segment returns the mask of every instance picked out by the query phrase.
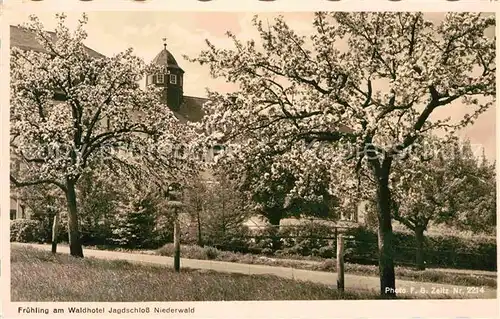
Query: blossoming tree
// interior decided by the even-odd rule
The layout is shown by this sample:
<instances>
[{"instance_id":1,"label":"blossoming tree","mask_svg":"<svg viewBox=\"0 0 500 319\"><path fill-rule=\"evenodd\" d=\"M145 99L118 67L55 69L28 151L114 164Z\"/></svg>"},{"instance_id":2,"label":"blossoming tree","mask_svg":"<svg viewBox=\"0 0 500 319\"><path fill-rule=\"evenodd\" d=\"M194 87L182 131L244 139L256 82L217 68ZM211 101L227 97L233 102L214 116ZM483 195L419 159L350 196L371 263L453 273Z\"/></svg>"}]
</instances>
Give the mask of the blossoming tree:
<instances>
[{"instance_id":1,"label":"blossoming tree","mask_svg":"<svg viewBox=\"0 0 500 319\"><path fill-rule=\"evenodd\" d=\"M456 141L448 142L433 138L435 146L430 146L411 156L406 160L395 164L391 187L393 194L393 217L415 233L416 245L416 264L418 269L425 269L424 244L424 234L430 223L439 224L446 224L464 230L490 232L496 227L496 181L495 166L488 162L485 157L479 158L474 155L470 143L461 143Z\"/></svg>"},{"instance_id":2,"label":"blossoming tree","mask_svg":"<svg viewBox=\"0 0 500 319\"><path fill-rule=\"evenodd\" d=\"M415 143L420 136L438 129L447 130L450 134L470 123L493 104L495 99L495 39L485 36L485 30L495 24L494 16L465 13L449 13L438 23L428 21L423 13L370 13L318 12L312 21L314 30L309 37L300 36L290 28L283 17L276 18L273 24L264 23L255 17L254 24L260 35L260 39L243 42L229 31L228 35L234 40L234 49L217 48L207 40L208 49L192 60L209 66L212 76L224 78L239 85L238 91L228 96L211 91L205 124L227 140L238 138L247 139L246 147L270 151L281 150L300 167L305 155L317 149L316 159L330 164L334 182L331 192L344 192L340 197L352 203L357 185L355 176L362 166L367 168L377 185L373 195L377 204L379 249L380 288L382 295L389 298L395 296L395 278L393 257L390 179L393 165L399 153ZM437 109L452 108L462 101L472 111L461 119L438 119L431 116ZM336 153L341 145L351 145L350 155L340 156Z\"/></svg>"},{"instance_id":3,"label":"blossoming tree","mask_svg":"<svg viewBox=\"0 0 500 319\"><path fill-rule=\"evenodd\" d=\"M181 125L170 110L160 100L160 92L151 87L141 89L138 82L144 75L162 71L147 65L139 58L133 55L131 49L111 57L94 57L83 44L87 36L84 27L88 19L84 15L73 33L65 25L65 15L57 15L58 22L54 37L47 33L34 15L24 28L35 35L45 52L27 51L13 48L11 62L11 152L13 160L21 162L19 171L11 173L12 186L20 187L41 184L50 184L58 187L65 195L68 213L68 225L70 252L73 256L84 257L80 240L76 185L85 171L103 165L112 166L115 173L125 176L136 173L149 180L162 181L182 173L187 159L176 156L172 149L174 145L187 144L191 136L188 127Z\"/></svg>"},{"instance_id":4,"label":"blossoming tree","mask_svg":"<svg viewBox=\"0 0 500 319\"><path fill-rule=\"evenodd\" d=\"M294 157L290 157L288 151L284 151L277 148L273 150L269 149L266 141L261 139L257 141L250 139L246 139L233 146L238 149L222 155L214 165L231 179L247 201L249 210L268 221L271 226L272 245L274 250L280 249L280 240L278 233L280 221L286 218L312 216L333 219L337 218L337 206L338 201L329 191L331 180L327 163L320 163L315 154L309 156L303 151L302 156L302 163L298 164ZM259 143L261 147L251 147L247 143Z\"/></svg>"}]
</instances>

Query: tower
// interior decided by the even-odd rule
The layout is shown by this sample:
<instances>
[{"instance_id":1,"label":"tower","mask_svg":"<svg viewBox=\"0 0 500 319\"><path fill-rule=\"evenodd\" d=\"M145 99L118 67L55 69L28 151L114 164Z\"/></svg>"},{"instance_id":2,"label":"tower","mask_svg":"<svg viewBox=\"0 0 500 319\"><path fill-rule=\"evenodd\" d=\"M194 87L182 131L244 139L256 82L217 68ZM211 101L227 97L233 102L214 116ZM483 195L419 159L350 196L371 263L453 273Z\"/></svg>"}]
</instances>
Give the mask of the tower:
<instances>
[{"instance_id":1,"label":"tower","mask_svg":"<svg viewBox=\"0 0 500 319\"><path fill-rule=\"evenodd\" d=\"M178 111L183 101L183 79L184 71L180 68L172 54L167 49L166 38L163 38L164 43L163 44L164 48L159 52L153 60L152 63L163 68L164 72L155 74L150 74L147 76L146 85L153 84L164 89L163 100L173 111Z\"/></svg>"}]
</instances>

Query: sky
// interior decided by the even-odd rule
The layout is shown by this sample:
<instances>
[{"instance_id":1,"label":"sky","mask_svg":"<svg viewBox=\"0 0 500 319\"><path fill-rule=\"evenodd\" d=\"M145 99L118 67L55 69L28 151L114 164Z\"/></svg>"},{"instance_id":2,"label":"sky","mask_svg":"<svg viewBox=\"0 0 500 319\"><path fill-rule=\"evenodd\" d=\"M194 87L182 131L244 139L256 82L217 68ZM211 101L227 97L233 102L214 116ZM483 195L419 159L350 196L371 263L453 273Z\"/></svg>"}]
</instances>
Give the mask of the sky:
<instances>
[{"instance_id":1,"label":"sky","mask_svg":"<svg viewBox=\"0 0 500 319\"><path fill-rule=\"evenodd\" d=\"M86 27L88 34L87 45L98 52L109 56L121 52L130 47L134 48L134 53L149 63L163 48L162 38L167 38L167 48L174 56L181 67L185 70L184 81L184 95L206 97L206 88L221 92L229 92L235 89L235 85L219 79L210 78L208 67L186 61L182 56L196 57L202 50L206 48L205 39L209 39L217 47L230 48L232 43L224 33L229 30L239 39L245 40L258 38L257 33L251 22L254 13L248 12L241 13L233 12L191 12L104 11L88 13L89 22ZM494 160L496 152L495 133L496 115L495 108L491 108L478 119L473 126L466 128L460 135L464 138L468 138L478 151L483 147L486 155L490 160ZM292 28L300 34L307 35L312 29L313 12L288 12L282 14ZM446 108L438 116L459 118L467 113L466 106L456 103L451 107ZM38 12L37 14L47 30L53 30L56 24L55 12ZM28 21L29 12L17 12L9 14L11 24L16 25ZM69 27L74 26L81 13L75 12L67 13ZM427 14L427 18L436 22L443 18L443 13ZM272 20L278 13L258 13L260 18Z\"/></svg>"}]
</instances>

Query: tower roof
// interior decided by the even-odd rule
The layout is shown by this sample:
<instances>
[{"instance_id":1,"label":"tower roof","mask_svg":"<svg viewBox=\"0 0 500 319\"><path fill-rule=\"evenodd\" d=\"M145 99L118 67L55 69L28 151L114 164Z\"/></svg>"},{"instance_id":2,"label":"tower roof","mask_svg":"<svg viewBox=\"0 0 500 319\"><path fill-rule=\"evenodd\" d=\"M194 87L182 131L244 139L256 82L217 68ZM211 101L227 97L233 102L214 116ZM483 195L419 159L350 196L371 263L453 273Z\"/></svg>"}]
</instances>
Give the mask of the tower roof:
<instances>
[{"instance_id":1,"label":"tower roof","mask_svg":"<svg viewBox=\"0 0 500 319\"><path fill-rule=\"evenodd\" d=\"M171 53L171 52L166 49L166 44L164 44L164 49L159 52L153 60L152 63L156 65L163 66L170 68L177 69L184 73L184 72L177 63L174 57Z\"/></svg>"}]
</instances>

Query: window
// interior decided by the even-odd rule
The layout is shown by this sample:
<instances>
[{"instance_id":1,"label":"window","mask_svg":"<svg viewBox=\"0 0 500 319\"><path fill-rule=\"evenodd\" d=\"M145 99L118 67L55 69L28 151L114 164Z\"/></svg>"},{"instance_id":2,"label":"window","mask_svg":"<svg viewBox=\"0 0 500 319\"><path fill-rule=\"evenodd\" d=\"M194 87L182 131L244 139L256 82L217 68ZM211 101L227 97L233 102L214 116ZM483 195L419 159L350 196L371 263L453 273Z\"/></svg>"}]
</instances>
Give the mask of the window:
<instances>
[{"instance_id":1,"label":"window","mask_svg":"<svg viewBox=\"0 0 500 319\"><path fill-rule=\"evenodd\" d=\"M164 74L157 74L157 81L155 81L159 84L163 84L164 82Z\"/></svg>"},{"instance_id":2,"label":"window","mask_svg":"<svg viewBox=\"0 0 500 319\"><path fill-rule=\"evenodd\" d=\"M21 163L17 158L11 157L10 166L10 170L13 172L18 172L20 170L21 164Z\"/></svg>"},{"instance_id":3,"label":"window","mask_svg":"<svg viewBox=\"0 0 500 319\"><path fill-rule=\"evenodd\" d=\"M10 212L10 220L15 220L17 216L17 210L15 209L11 209Z\"/></svg>"},{"instance_id":4,"label":"window","mask_svg":"<svg viewBox=\"0 0 500 319\"><path fill-rule=\"evenodd\" d=\"M173 84L177 84L177 76L174 74L170 74L170 83Z\"/></svg>"},{"instance_id":5,"label":"window","mask_svg":"<svg viewBox=\"0 0 500 319\"><path fill-rule=\"evenodd\" d=\"M153 75L149 75L147 76L146 85L149 85L154 83L154 77Z\"/></svg>"},{"instance_id":6,"label":"window","mask_svg":"<svg viewBox=\"0 0 500 319\"><path fill-rule=\"evenodd\" d=\"M216 157L225 150L225 147L221 145L215 145L213 148L213 156Z\"/></svg>"}]
</instances>

